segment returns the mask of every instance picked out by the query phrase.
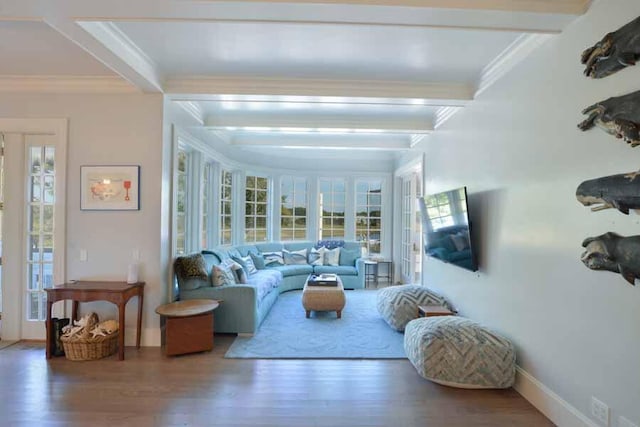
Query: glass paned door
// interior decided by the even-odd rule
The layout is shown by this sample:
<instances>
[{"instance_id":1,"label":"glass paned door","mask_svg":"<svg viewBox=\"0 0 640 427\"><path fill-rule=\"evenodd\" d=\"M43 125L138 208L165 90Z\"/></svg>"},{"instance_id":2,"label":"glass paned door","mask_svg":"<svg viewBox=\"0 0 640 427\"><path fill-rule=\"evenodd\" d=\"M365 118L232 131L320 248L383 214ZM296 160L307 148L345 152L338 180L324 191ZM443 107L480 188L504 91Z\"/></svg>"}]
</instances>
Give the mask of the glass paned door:
<instances>
[{"instance_id":1,"label":"glass paned door","mask_svg":"<svg viewBox=\"0 0 640 427\"><path fill-rule=\"evenodd\" d=\"M27 275L26 290L27 294L26 303L27 321L43 321L46 317L46 294L43 290L53 286L54 221L55 191L55 146L33 145L28 147L27 164L28 172L26 221Z\"/></svg>"}]
</instances>

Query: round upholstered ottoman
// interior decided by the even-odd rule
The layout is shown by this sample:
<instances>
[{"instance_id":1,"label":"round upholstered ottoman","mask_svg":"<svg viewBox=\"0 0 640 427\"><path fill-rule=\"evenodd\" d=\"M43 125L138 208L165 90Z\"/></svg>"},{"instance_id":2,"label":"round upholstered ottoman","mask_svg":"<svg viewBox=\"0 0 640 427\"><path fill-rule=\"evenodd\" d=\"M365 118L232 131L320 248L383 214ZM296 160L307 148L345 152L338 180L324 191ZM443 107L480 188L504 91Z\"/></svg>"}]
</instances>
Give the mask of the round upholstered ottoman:
<instances>
[{"instance_id":1,"label":"round upholstered ottoman","mask_svg":"<svg viewBox=\"0 0 640 427\"><path fill-rule=\"evenodd\" d=\"M418 317L418 305L439 305L450 308L444 298L426 287L421 285L401 285L399 286L391 286L378 290L377 295L377 309L379 313L391 327L399 331L403 331L408 322Z\"/></svg>"},{"instance_id":2,"label":"round upholstered ottoman","mask_svg":"<svg viewBox=\"0 0 640 427\"><path fill-rule=\"evenodd\" d=\"M511 342L472 320L455 316L418 318L408 323L405 330L404 346L407 357L422 377L444 385L462 388L507 388L513 385L515 378L515 348Z\"/></svg>"}]
</instances>

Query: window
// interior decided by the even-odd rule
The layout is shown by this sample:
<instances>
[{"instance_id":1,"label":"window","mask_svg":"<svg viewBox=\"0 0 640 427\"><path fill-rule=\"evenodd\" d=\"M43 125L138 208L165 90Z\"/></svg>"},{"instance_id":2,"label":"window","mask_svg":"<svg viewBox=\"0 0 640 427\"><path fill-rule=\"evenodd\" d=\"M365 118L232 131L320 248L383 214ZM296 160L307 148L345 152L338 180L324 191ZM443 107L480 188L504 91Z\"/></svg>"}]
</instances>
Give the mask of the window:
<instances>
[{"instance_id":1,"label":"window","mask_svg":"<svg viewBox=\"0 0 640 427\"><path fill-rule=\"evenodd\" d=\"M54 220L55 188L55 166L54 162L55 148L47 146L31 146L29 150L29 169L27 223L28 258L27 265L27 319L35 321L45 320L46 310L46 295L43 289L50 288L53 284Z\"/></svg>"},{"instance_id":2,"label":"window","mask_svg":"<svg viewBox=\"0 0 640 427\"><path fill-rule=\"evenodd\" d=\"M221 173L220 196L220 244L232 244L232 182L233 184L232 174L230 171L222 170Z\"/></svg>"},{"instance_id":3,"label":"window","mask_svg":"<svg viewBox=\"0 0 640 427\"><path fill-rule=\"evenodd\" d=\"M319 239L345 238L345 200L346 196L344 179L338 178L322 178L320 182L319 206L320 220Z\"/></svg>"},{"instance_id":4,"label":"window","mask_svg":"<svg viewBox=\"0 0 640 427\"><path fill-rule=\"evenodd\" d=\"M186 216L187 198L187 168L188 156L186 151L180 148L177 155L177 164L176 179L177 183L176 202L176 254L178 255L186 253L186 224L187 220Z\"/></svg>"},{"instance_id":5,"label":"window","mask_svg":"<svg viewBox=\"0 0 640 427\"><path fill-rule=\"evenodd\" d=\"M246 176L245 196L245 242L263 242L268 240L267 226L268 214L268 178L255 176Z\"/></svg>"},{"instance_id":6,"label":"window","mask_svg":"<svg viewBox=\"0 0 640 427\"><path fill-rule=\"evenodd\" d=\"M361 242L362 246L367 248L369 254L379 254L381 251L381 222L382 192L382 180L373 179L369 180L356 180L356 239Z\"/></svg>"},{"instance_id":7,"label":"window","mask_svg":"<svg viewBox=\"0 0 640 427\"><path fill-rule=\"evenodd\" d=\"M210 221L211 217L209 212L210 208L209 201L210 203L211 184L210 175L212 167L210 163L205 163L203 168L202 185L202 207L201 230L201 248L208 248L208 230L210 226Z\"/></svg>"},{"instance_id":8,"label":"window","mask_svg":"<svg viewBox=\"0 0 640 427\"><path fill-rule=\"evenodd\" d=\"M280 240L306 240L307 236L307 182L306 178L294 177L283 177L281 183L281 231Z\"/></svg>"}]
</instances>

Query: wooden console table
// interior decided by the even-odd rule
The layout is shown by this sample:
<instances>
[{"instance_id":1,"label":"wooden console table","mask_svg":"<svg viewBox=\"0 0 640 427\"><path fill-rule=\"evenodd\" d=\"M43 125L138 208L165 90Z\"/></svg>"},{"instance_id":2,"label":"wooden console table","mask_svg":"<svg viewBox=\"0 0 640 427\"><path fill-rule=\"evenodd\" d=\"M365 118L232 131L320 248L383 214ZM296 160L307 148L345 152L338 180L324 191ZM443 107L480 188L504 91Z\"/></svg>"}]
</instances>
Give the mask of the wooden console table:
<instances>
[{"instance_id":1,"label":"wooden console table","mask_svg":"<svg viewBox=\"0 0 640 427\"><path fill-rule=\"evenodd\" d=\"M47 296L46 340L46 358L51 359L51 337L52 323L51 318L52 306L55 302L68 299L73 301L72 312L72 321L77 319L79 302L100 301L108 301L118 306L119 317L118 356L119 360L124 360L125 324L125 307L128 301L134 296L138 296L138 309L136 347L140 349L140 343L144 290L144 282L129 284L125 282L105 281L79 281L57 285L52 288L45 289Z\"/></svg>"}]
</instances>

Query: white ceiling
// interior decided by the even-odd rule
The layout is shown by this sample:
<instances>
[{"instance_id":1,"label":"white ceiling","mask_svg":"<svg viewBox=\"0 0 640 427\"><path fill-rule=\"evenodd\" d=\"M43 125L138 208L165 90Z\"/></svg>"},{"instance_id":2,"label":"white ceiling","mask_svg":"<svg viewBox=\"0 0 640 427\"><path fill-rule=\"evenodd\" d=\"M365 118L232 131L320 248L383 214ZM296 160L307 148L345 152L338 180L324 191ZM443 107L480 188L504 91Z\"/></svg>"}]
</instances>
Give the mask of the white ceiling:
<instances>
[{"instance_id":1,"label":"white ceiling","mask_svg":"<svg viewBox=\"0 0 640 427\"><path fill-rule=\"evenodd\" d=\"M0 75L38 75L61 76L67 75L84 76L114 76L113 72L71 41L44 23L40 22L8 21L0 21Z\"/></svg>"},{"instance_id":2,"label":"white ceiling","mask_svg":"<svg viewBox=\"0 0 640 427\"><path fill-rule=\"evenodd\" d=\"M303 0L295 2L263 0L224 2L209 0L115 0L107 2L88 2L81 0L58 0L54 8L39 0L6 0L0 3L0 89L22 87L16 77L39 78L39 87L46 89L47 79L66 78L71 87L97 91L130 90L164 93L192 116L199 125L191 131L200 138L225 146L225 153L272 153L275 146L283 157L293 158L326 153L326 157L355 156L392 160L429 132L437 132L440 125L550 36L559 32L589 7L589 0ZM73 78L83 78L83 86L73 85ZM58 80L54 90L65 90Z\"/></svg>"}]
</instances>

